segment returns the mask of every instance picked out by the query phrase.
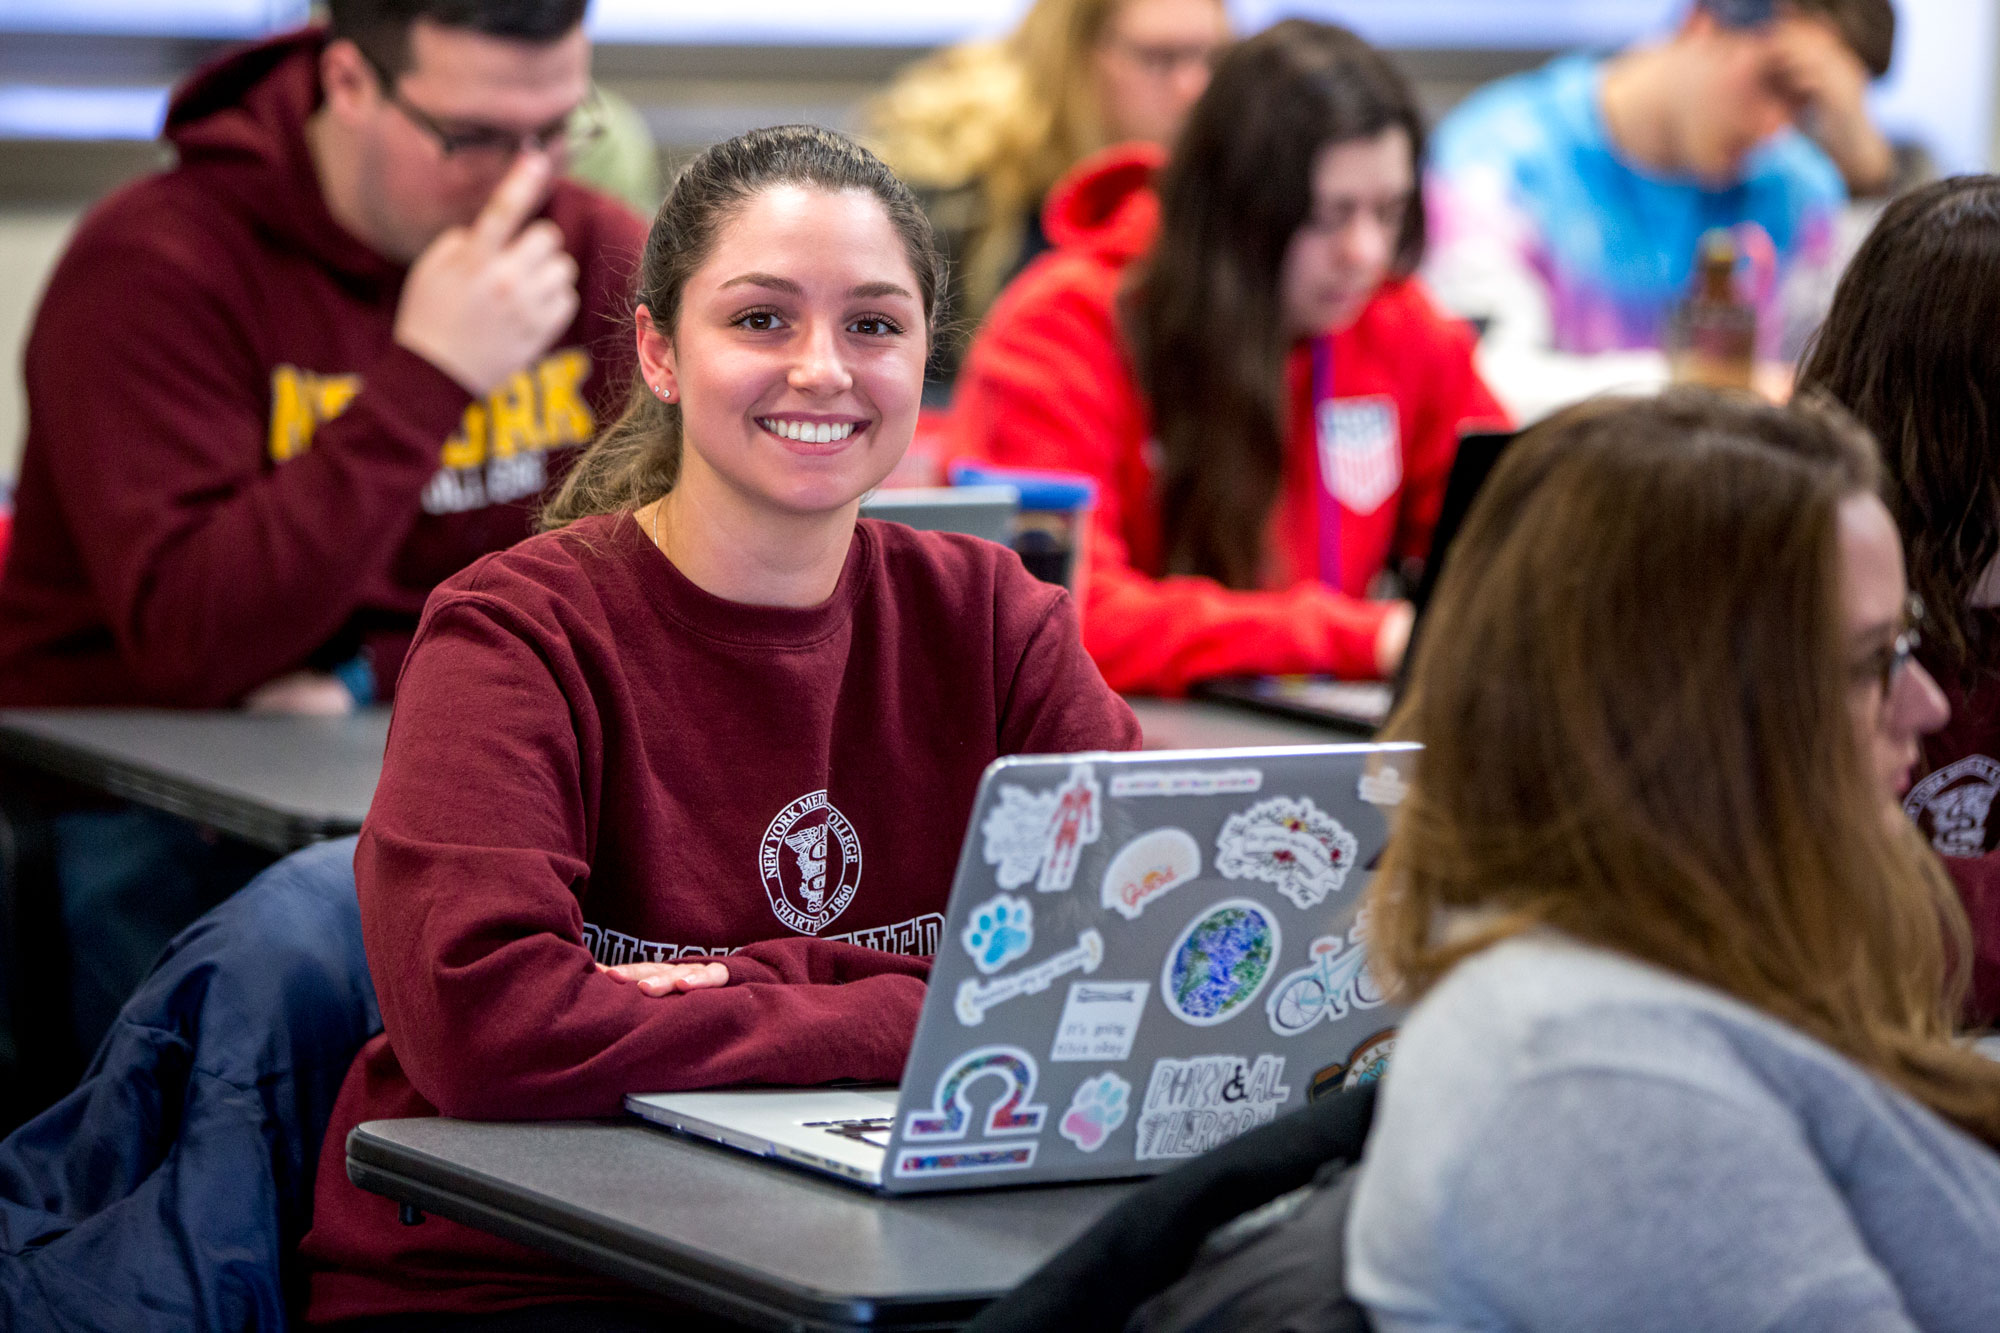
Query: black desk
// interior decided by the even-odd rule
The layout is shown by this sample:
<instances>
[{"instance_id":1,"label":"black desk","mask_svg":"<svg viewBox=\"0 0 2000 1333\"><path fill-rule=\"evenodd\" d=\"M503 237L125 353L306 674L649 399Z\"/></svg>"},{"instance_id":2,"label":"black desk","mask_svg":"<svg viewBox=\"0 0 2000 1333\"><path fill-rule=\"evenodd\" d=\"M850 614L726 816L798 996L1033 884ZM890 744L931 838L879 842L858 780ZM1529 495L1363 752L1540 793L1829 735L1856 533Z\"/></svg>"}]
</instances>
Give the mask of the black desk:
<instances>
[{"instance_id":1,"label":"black desk","mask_svg":"<svg viewBox=\"0 0 2000 1333\"><path fill-rule=\"evenodd\" d=\"M1134 1188L1131 1182L981 1191L890 1199L633 1122L498 1124L424 1119L365 1122L347 1140L347 1174L359 1186L759 1328L822 1331L860 1329L956 1329L1087 1228Z\"/></svg>"},{"instance_id":2,"label":"black desk","mask_svg":"<svg viewBox=\"0 0 2000 1333\"><path fill-rule=\"evenodd\" d=\"M113 709L0 710L0 756L13 764L59 776L89 788L200 822L278 854L359 830L379 777L389 710L372 708L346 717L327 718L248 713Z\"/></svg>"}]
</instances>

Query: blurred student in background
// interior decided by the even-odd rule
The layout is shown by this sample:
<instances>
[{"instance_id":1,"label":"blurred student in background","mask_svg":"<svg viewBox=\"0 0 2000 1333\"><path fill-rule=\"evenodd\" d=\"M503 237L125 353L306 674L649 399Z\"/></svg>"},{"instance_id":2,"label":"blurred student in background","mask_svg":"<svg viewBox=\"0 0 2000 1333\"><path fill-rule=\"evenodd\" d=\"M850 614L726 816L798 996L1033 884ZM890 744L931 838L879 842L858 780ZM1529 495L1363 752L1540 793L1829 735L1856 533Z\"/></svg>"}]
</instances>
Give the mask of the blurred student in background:
<instances>
[{"instance_id":1,"label":"blurred student in background","mask_svg":"<svg viewBox=\"0 0 2000 1333\"><path fill-rule=\"evenodd\" d=\"M951 266L954 305L947 315L970 331L1008 280L1050 244L1041 224L1042 203L1055 182L1082 158L1110 144L1131 141L1168 145L1208 82L1210 67L1230 34L1223 0L1038 0L1004 40L964 43L927 58L905 71L871 107L871 138L887 162L924 197Z\"/></svg>"},{"instance_id":2,"label":"blurred student in background","mask_svg":"<svg viewBox=\"0 0 2000 1333\"><path fill-rule=\"evenodd\" d=\"M1738 228L1741 250L1752 257L1765 360L1792 358L1824 309L1838 270L1835 219L1849 195L1886 190L1895 168L1891 148L1869 119L1864 100L1871 80L1888 71L1896 25L1890 0L1696 0L1671 38L1603 60L1576 54L1477 91L1440 123L1432 147L1430 194L1433 248L1425 272L1444 304L1461 314L1487 322L1486 347L1499 352L1588 354L1660 346L1667 314L1689 291L1699 239L1712 228Z\"/></svg>"},{"instance_id":3,"label":"blurred student in background","mask_svg":"<svg viewBox=\"0 0 2000 1333\"><path fill-rule=\"evenodd\" d=\"M1993 806L2000 793L2000 457L2000 346L1992 335L1992 316L2000 301L2000 177L1971 175L1925 186L1890 205L1845 272L1828 316L1800 371L1801 386L1822 389L1849 408L1881 441L1889 504L1900 527L1912 585L1921 598L1922 621L1911 625L1909 643L1952 700L1952 722L1925 741L1924 772L1903 803L1958 884L1974 929L1972 1019L1985 1026L2000 1018L2000 823Z\"/></svg>"},{"instance_id":4,"label":"blurred student in background","mask_svg":"<svg viewBox=\"0 0 2000 1333\"><path fill-rule=\"evenodd\" d=\"M1425 556L1460 430L1503 415L1472 366L1470 332L1438 315L1411 275L1422 253L1425 227L1418 180L1424 134L1410 85L1382 54L1343 29L1299 20L1283 22L1227 52L1171 157L1149 144L1115 148L1084 164L1053 193L1045 217L1055 247L1002 296L970 350L952 413L953 450L998 463L1086 472L1099 483L1084 626L1086 645L1117 689L1173 693L1204 677L1251 672L1326 672L1366 679L1397 670L1412 622L1407 602L1367 600L1371 586L1393 559Z\"/></svg>"},{"instance_id":5,"label":"blurred student in background","mask_svg":"<svg viewBox=\"0 0 2000 1333\"><path fill-rule=\"evenodd\" d=\"M11 548L0 581L0 704L265 707L325 713L388 697L429 589L477 557L524 538L545 486L615 404L631 354L614 336L644 226L626 207L557 178L569 152L589 135L590 60L581 0L332 0L329 27L292 33L223 57L177 91L165 127L178 164L117 193L86 217L50 280L25 351L28 427ZM61 814L55 826L80 1044L88 1050L169 937L250 871L216 866L216 841L183 821L132 806Z\"/></svg>"},{"instance_id":6,"label":"blurred student in background","mask_svg":"<svg viewBox=\"0 0 2000 1333\"><path fill-rule=\"evenodd\" d=\"M911 446L941 272L927 220L908 189L844 135L791 125L719 143L685 168L655 221L639 277L637 376L626 413L578 463L543 517L549 531L441 585L413 647L377 794L355 856L365 943L386 1027L350 1069L321 1155L311 1235L313 1320L383 1320L352 1327L415 1328L407 1313L467 1315L449 1328L637 1329L673 1326L608 1304L605 1280L442 1217L404 1227L393 1202L349 1182L338 1145L360 1120L430 1114L506 1119L619 1115L625 1093L734 1084L894 1080L911 1041L979 774L1000 754L1136 748L1138 723L1082 652L1069 599L992 542L857 519L859 503ZM581 1303L532 1323L513 1308L533 1301Z\"/></svg>"},{"instance_id":7,"label":"blurred student in background","mask_svg":"<svg viewBox=\"0 0 2000 1333\"><path fill-rule=\"evenodd\" d=\"M1952 1036L1964 976L1966 923L1948 881L1896 806L1945 703L1923 668L1905 656L1906 590L1895 523L1880 500L1873 441L1842 416L1699 396L1585 406L1521 439L1496 469L1452 552L1393 732L1426 746L1369 900L1372 956L1419 995L1385 1078L1348 1221L1349 1289L1380 1330L1888 1330L1983 1333L2000 1325L2000 1066Z\"/></svg>"}]
</instances>

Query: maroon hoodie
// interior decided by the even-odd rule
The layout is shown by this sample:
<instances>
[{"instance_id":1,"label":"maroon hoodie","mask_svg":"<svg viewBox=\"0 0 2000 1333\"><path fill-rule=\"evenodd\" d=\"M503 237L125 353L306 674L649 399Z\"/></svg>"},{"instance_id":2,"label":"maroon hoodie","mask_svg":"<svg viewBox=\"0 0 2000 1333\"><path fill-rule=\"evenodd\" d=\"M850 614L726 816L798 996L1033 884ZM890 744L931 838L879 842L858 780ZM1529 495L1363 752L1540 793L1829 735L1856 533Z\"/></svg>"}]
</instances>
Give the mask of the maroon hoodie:
<instances>
[{"instance_id":1,"label":"maroon hoodie","mask_svg":"<svg viewBox=\"0 0 2000 1333\"><path fill-rule=\"evenodd\" d=\"M580 271L581 311L551 351L477 404L446 374L391 340L405 270L341 230L324 204L302 128L320 102L317 65L325 34L311 29L239 51L198 72L175 96L164 129L180 165L117 192L86 216L50 281L26 349L28 428L12 545L0 584L0 704L228 706L262 683L300 666L329 666L371 649L378 693L386 696L429 589L479 556L521 540L545 484L613 410L630 374L626 300L645 228L624 206L569 183L557 184L544 212L560 226Z\"/></svg>"}]
</instances>

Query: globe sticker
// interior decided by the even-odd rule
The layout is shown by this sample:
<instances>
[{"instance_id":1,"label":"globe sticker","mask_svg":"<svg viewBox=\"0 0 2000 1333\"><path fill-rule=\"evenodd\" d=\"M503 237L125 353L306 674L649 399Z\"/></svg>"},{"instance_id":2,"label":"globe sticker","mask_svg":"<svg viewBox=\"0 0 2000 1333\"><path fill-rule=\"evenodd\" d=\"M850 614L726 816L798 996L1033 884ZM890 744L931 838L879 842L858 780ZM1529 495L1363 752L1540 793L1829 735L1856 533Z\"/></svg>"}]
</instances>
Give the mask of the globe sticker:
<instances>
[{"instance_id":1,"label":"globe sticker","mask_svg":"<svg viewBox=\"0 0 2000 1333\"><path fill-rule=\"evenodd\" d=\"M1033 910L1029 901L1003 892L977 907L961 934L961 941L981 973L990 975L1030 950L1033 942Z\"/></svg>"},{"instance_id":2,"label":"globe sticker","mask_svg":"<svg viewBox=\"0 0 2000 1333\"><path fill-rule=\"evenodd\" d=\"M1177 1018L1194 1026L1211 1026L1228 1020L1252 1002L1271 976L1282 938L1277 918L1263 904L1245 898L1220 902L1198 914L1181 933L1167 954L1162 971L1162 999Z\"/></svg>"},{"instance_id":3,"label":"globe sticker","mask_svg":"<svg viewBox=\"0 0 2000 1333\"><path fill-rule=\"evenodd\" d=\"M1038 892L1063 892L1071 888L1083 848L1097 840L1101 832L1101 788L1089 764L1074 765L1068 778L1055 789L1035 793L1015 784L1001 784L998 804L990 809L981 826L984 859L995 867L999 887L1012 890L1033 880Z\"/></svg>"},{"instance_id":4,"label":"globe sticker","mask_svg":"<svg viewBox=\"0 0 2000 1333\"><path fill-rule=\"evenodd\" d=\"M1271 883L1300 909L1309 909L1341 889L1358 856L1358 840L1337 820L1320 809L1308 798L1274 797L1229 817L1217 839L1216 872L1233 879L1253 879Z\"/></svg>"},{"instance_id":5,"label":"globe sticker","mask_svg":"<svg viewBox=\"0 0 2000 1333\"><path fill-rule=\"evenodd\" d=\"M1108 867L1102 885L1102 906L1113 909L1129 920L1137 920L1148 903L1201 874L1201 849L1193 836L1178 828L1161 828L1139 835L1118 852Z\"/></svg>"},{"instance_id":6,"label":"globe sticker","mask_svg":"<svg viewBox=\"0 0 2000 1333\"><path fill-rule=\"evenodd\" d=\"M1131 1085L1114 1072L1106 1071L1077 1087L1069 1108L1059 1123L1058 1132L1086 1153L1095 1152L1127 1118L1130 1105Z\"/></svg>"}]
</instances>

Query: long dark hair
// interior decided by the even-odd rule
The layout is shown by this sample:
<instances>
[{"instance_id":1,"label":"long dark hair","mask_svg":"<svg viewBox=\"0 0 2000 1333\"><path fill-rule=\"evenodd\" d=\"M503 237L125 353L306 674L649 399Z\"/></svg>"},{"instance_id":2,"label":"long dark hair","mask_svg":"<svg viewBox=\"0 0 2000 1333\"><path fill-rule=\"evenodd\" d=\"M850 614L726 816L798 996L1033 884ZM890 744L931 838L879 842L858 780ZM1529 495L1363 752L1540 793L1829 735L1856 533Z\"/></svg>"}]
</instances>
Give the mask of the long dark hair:
<instances>
[{"instance_id":1,"label":"long dark hair","mask_svg":"<svg viewBox=\"0 0 2000 1333\"><path fill-rule=\"evenodd\" d=\"M709 148L686 165L654 218L641 260L635 301L646 306L657 328L670 337L676 327L686 281L709 258L721 227L759 193L781 186L802 186L824 191L861 190L876 196L901 239L919 288L928 335L940 295L942 268L929 221L910 190L879 159L844 134L814 126L794 125L754 130ZM677 481L682 451L681 406L657 400L636 368L624 413L583 454L539 516L542 530L558 528L588 515L632 511L664 496Z\"/></svg>"},{"instance_id":2,"label":"long dark hair","mask_svg":"<svg viewBox=\"0 0 2000 1333\"><path fill-rule=\"evenodd\" d=\"M2000 1145L2000 1067L1953 1040L1953 1022L1969 971L1970 929L1955 890L1911 823L1892 814L1853 722L1841 585L1839 508L1877 485L1872 442L1840 411L1809 400L1791 409L1682 389L1653 400L1588 402L1535 427L1511 447L1481 492L1445 566L1390 734L1425 745L1369 897L1371 954L1385 976L1419 993L1483 947L1542 926L1720 989L1839 1050L1989 1144Z\"/></svg>"},{"instance_id":3,"label":"long dark hair","mask_svg":"<svg viewBox=\"0 0 2000 1333\"><path fill-rule=\"evenodd\" d=\"M1937 181L1890 204L1838 284L1830 314L1805 355L1799 385L1821 388L1843 404L1875 434L1883 449L1889 503L1903 536L1911 584L1926 601L1928 640L1942 650L1942 665L1961 671L1983 659L1991 645L1966 607L1969 594L2000 552L2000 341L1992 331L2000 305L2000 176L1970 176Z\"/></svg>"},{"instance_id":4,"label":"long dark hair","mask_svg":"<svg viewBox=\"0 0 2000 1333\"><path fill-rule=\"evenodd\" d=\"M1311 213L1311 167L1325 146L1403 128L1420 163L1424 129L1410 84L1385 56L1342 27L1289 19L1230 49L1192 113L1159 184L1162 230L1150 254L1137 269L1123 304L1123 321L1162 454L1161 503L1169 572L1206 575L1238 589L1258 583L1266 523L1280 485L1286 433L1285 366L1291 349L1281 318L1280 274L1288 242ZM1424 246L1424 210L1418 197L1407 210L1393 271L1401 277L1416 269Z\"/></svg>"}]
</instances>

